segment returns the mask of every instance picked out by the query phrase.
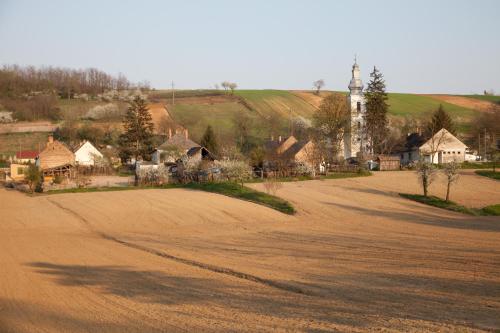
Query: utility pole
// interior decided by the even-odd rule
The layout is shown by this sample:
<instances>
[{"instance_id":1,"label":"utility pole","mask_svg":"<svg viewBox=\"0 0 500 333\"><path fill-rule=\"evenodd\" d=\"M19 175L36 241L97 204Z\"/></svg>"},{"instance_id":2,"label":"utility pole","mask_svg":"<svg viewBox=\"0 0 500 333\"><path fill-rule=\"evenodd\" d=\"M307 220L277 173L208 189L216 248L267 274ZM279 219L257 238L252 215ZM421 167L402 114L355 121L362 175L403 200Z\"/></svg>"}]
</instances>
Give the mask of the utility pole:
<instances>
[{"instance_id":1,"label":"utility pole","mask_svg":"<svg viewBox=\"0 0 500 333\"><path fill-rule=\"evenodd\" d=\"M293 136L294 135L293 126L292 111L292 110L293 109L289 108L290 125L290 136Z\"/></svg>"},{"instance_id":2,"label":"utility pole","mask_svg":"<svg viewBox=\"0 0 500 333\"><path fill-rule=\"evenodd\" d=\"M175 92L174 87L174 83L172 80L172 105L175 105Z\"/></svg>"},{"instance_id":3,"label":"utility pole","mask_svg":"<svg viewBox=\"0 0 500 333\"><path fill-rule=\"evenodd\" d=\"M478 137L478 156L479 154L481 161L482 159L480 147L481 141L480 135L481 135L479 130Z\"/></svg>"},{"instance_id":4,"label":"utility pole","mask_svg":"<svg viewBox=\"0 0 500 333\"><path fill-rule=\"evenodd\" d=\"M486 128L484 128L484 152L485 162L486 160L487 148L486 133Z\"/></svg>"}]
</instances>

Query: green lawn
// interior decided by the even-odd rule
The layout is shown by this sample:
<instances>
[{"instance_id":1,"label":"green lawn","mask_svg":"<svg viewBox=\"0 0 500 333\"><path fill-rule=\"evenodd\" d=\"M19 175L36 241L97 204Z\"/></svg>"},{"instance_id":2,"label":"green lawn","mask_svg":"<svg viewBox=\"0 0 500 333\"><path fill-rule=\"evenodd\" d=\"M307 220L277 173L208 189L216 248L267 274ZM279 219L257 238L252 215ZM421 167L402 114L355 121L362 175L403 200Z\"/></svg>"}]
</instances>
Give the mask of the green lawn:
<instances>
[{"instance_id":1,"label":"green lawn","mask_svg":"<svg viewBox=\"0 0 500 333\"><path fill-rule=\"evenodd\" d=\"M291 215L295 213L294 207L287 201L278 197L246 187L236 183L227 182L223 183L192 183L184 185L183 188L188 188L216 193L236 198L260 204L279 211Z\"/></svg>"},{"instance_id":2,"label":"green lawn","mask_svg":"<svg viewBox=\"0 0 500 333\"><path fill-rule=\"evenodd\" d=\"M415 194L411 194L399 193L400 196L414 201L432 206L465 214L479 216L486 216L491 215L495 216L500 215L500 204L485 207L480 209L472 208L468 208L452 201L446 201L438 197L434 196L430 196L426 197L422 195Z\"/></svg>"},{"instance_id":3,"label":"green lawn","mask_svg":"<svg viewBox=\"0 0 500 333\"><path fill-rule=\"evenodd\" d=\"M476 170L475 173L482 176L497 180L500 180L500 173L499 171L495 171L495 172L491 170Z\"/></svg>"}]
</instances>

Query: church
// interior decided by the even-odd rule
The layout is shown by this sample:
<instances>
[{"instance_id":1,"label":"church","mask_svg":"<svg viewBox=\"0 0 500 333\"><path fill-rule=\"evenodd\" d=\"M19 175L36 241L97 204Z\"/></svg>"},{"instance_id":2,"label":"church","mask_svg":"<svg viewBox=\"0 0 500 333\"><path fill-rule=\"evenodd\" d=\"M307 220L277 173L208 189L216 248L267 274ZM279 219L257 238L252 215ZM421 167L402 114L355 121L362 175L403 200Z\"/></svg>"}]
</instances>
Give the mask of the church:
<instances>
[{"instance_id":1,"label":"church","mask_svg":"<svg viewBox=\"0 0 500 333\"><path fill-rule=\"evenodd\" d=\"M352 68L352 77L348 87L349 89L349 93L347 100L350 117L350 125L346 128L343 140L343 150L345 159L354 158L358 156L362 151L365 155L371 151L365 129L365 123L366 109L362 81L360 75L360 70L356 58Z\"/></svg>"}]
</instances>

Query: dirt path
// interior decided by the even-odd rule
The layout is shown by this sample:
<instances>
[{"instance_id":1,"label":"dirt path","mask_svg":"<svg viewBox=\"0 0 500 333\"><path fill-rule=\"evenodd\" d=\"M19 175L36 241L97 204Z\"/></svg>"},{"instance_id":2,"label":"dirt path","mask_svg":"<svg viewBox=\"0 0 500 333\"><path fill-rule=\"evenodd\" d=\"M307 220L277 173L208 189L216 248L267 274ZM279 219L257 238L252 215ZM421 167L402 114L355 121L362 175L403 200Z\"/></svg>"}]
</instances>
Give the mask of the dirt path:
<instances>
[{"instance_id":1,"label":"dirt path","mask_svg":"<svg viewBox=\"0 0 500 333\"><path fill-rule=\"evenodd\" d=\"M30 198L16 192L0 190L0 332L88 332L265 331L362 331L380 329L415 331L466 331L500 329L500 220L495 217L471 217L427 207L398 197L396 193L417 191L412 172L393 172L364 178L286 183L278 194L294 203L300 213L291 217L260 206L214 194L179 189L55 195ZM477 206L500 202L500 184L465 171L452 193L454 200ZM437 181L432 189L437 192L441 190Z\"/></svg>"}]
</instances>

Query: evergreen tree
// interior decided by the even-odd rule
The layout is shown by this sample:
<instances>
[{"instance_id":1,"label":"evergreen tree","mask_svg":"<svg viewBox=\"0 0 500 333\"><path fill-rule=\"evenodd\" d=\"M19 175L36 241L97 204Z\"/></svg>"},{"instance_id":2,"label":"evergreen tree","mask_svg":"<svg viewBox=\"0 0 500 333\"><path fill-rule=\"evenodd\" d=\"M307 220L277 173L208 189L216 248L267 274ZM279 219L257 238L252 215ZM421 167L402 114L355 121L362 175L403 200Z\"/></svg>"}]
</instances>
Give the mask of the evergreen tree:
<instances>
[{"instance_id":1,"label":"evergreen tree","mask_svg":"<svg viewBox=\"0 0 500 333\"><path fill-rule=\"evenodd\" d=\"M120 150L120 156L122 160L126 160L133 156L136 160L140 157L145 160L150 160L151 154L153 150L153 131L154 125L152 121L152 117L147 107L146 101L139 96L136 96L132 102L131 102L123 121L124 131L119 140Z\"/></svg>"},{"instance_id":2,"label":"evergreen tree","mask_svg":"<svg viewBox=\"0 0 500 333\"><path fill-rule=\"evenodd\" d=\"M427 133L430 137L443 128L449 131L451 134L456 135L456 131L455 126L453 121L449 115L444 109L442 105L440 104L439 108L435 111L430 121L427 126Z\"/></svg>"},{"instance_id":3,"label":"evergreen tree","mask_svg":"<svg viewBox=\"0 0 500 333\"><path fill-rule=\"evenodd\" d=\"M370 75L371 79L368 84L365 94L366 116L366 129L370 143L374 153L381 153L381 146L387 134L388 130L387 125L388 127L387 113L389 105L387 103L388 95L387 97L385 82L383 75L375 66L373 71Z\"/></svg>"},{"instance_id":4,"label":"evergreen tree","mask_svg":"<svg viewBox=\"0 0 500 333\"><path fill-rule=\"evenodd\" d=\"M214 132L211 126L209 124L201 140L201 146L205 147L206 148L212 153L217 156L218 156L219 152L219 149L216 137Z\"/></svg>"}]
</instances>

